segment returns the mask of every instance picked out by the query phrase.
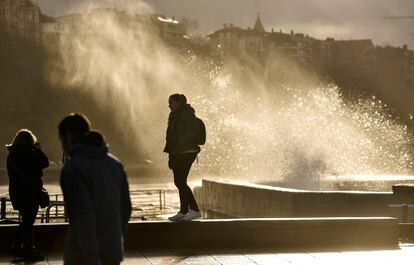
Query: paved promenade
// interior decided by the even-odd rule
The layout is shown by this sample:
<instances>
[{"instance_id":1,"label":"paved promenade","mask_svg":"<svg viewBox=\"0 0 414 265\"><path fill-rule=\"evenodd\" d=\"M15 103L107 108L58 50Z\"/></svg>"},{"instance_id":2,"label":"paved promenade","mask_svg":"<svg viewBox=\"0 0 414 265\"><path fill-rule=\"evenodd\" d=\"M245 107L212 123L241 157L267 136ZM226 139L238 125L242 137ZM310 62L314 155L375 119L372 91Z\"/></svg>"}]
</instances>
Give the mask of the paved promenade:
<instances>
[{"instance_id":1,"label":"paved promenade","mask_svg":"<svg viewBox=\"0 0 414 265\"><path fill-rule=\"evenodd\" d=\"M370 264L377 265L404 265L413 264L414 260L414 244L401 244L399 249L391 250L375 250L353 251L324 250L298 249L258 249L254 250L238 249L224 251L215 249L198 249L194 250L176 249L148 250L140 249L126 253L126 258L122 265L153 265L158 264L163 265L176 264L199 265L236 265L240 264L247 265L263 264L289 265L360 265L366 265ZM48 253L46 261L34 263L40 265L63 265L62 259L60 253ZM2 256L0 259L0 265L25 264L23 261L13 260L13 257Z\"/></svg>"}]
</instances>

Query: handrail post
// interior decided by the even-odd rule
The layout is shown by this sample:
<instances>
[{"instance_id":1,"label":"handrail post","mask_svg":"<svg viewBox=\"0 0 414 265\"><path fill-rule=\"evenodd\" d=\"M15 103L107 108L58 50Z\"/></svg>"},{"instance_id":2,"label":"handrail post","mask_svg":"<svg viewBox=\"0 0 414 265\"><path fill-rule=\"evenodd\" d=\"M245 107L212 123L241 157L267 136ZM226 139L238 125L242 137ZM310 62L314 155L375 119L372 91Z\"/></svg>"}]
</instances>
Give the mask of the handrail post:
<instances>
[{"instance_id":1,"label":"handrail post","mask_svg":"<svg viewBox=\"0 0 414 265\"><path fill-rule=\"evenodd\" d=\"M51 204L47 207L46 212L46 223L49 223L50 215L50 210L52 206L53 208L53 205Z\"/></svg>"},{"instance_id":2,"label":"handrail post","mask_svg":"<svg viewBox=\"0 0 414 265\"><path fill-rule=\"evenodd\" d=\"M402 207L402 223L407 223L408 219L408 206L407 204L403 204Z\"/></svg>"},{"instance_id":3,"label":"handrail post","mask_svg":"<svg viewBox=\"0 0 414 265\"><path fill-rule=\"evenodd\" d=\"M1 197L1 204L0 209L1 207L0 214L0 219L5 219L6 217L6 199L5 197Z\"/></svg>"},{"instance_id":4,"label":"handrail post","mask_svg":"<svg viewBox=\"0 0 414 265\"><path fill-rule=\"evenodd\" d=\"M56 207L55 216L58 217L58 207ZM56 194L55 197L55 201L58 201L58 194Z\"/></svg>"},{"instance_id":5,"label":"handrail post","mask_svg":"<svg viewBox=\"0 0 414 265\"><path fill-rule=\"evenodd\" d=\"M166 209L166 194L164 189L163 192L163 209Z\"/></svg>"},{"instance_id":6,"label":"handrail post","mask_svg":"<svg viewBox=\"0 0 414 265\"><path fill-rule=\"evenodd\" d=\"M162 210L162 191L160 188L159 192L159 196L160 206L160 210Z\"/></svg>"}]
</instances>

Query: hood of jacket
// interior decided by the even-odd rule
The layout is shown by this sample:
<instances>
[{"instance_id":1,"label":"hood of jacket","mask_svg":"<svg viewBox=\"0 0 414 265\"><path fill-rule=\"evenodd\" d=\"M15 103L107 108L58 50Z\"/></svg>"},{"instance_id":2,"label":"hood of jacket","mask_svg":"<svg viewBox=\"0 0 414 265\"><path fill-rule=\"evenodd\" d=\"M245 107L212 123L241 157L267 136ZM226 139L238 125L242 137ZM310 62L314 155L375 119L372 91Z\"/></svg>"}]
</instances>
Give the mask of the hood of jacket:
<instances>
[{"instance_id":1,"label":"hood of jacket","mask_svg":"<svg viewBox=\"0 0 414 265\"><path fill-rule=\"evenodd\" d=\"M190 104L185 104L184 106L180 108L177 112L180 112L189 111L193 113L195 113L195 111L193 107L192 108Z\"/></svg>"},{"instance_id":2,"label":"hood of jacket","mask_svg":"<svg viewBox=\"0 0 414 265\"><path fill-rule=\"evenodd\" d=\"M193 107L189 104L185 104L182 108L179 109L179 111L192 111L190 112L195 113L195 111Z\"/></svg>"},{"instance_id":3,"label":"hood of jacket","mask_svg":"<svg viewBox=\"0 0 414 265\"><path fill-rule=\"evenodd\" d=\"M93 159L100 159L106 156L108 152L109 149L107 145L95 146L88 145L84 143L79 143L77 144L76 144L70 149L69 154L70 157L83 157Z\"/></svg>"},{"instance_id":4,"label":"hood of jacket","mask_svg":"<svg viewBox=\"0 0 414 265\"><path fill-rule=\"evenodd\" d=\"M99 159L106 156L108 153L108 146L105 142L102 136L99 132L92 131L83 138L81 142L75 144L69 151L69 156L74 157L78 156L79 157L83 157L91 159Z\"/></svg>"},{"instance_id":5,"label":"hood of jacket","mask_svg":"<svg viewBox=\"0 0 414 265\"><path fill-rule=\"evenodd\" d=\"M178 116L182 113L185 112L190 112L195 114L195 111L193 107L189 104L185 104L185 105L176 111L174 112L170 112L169 117L169 122L171 123L174 118Z\"/></svg>"}]
</instances>

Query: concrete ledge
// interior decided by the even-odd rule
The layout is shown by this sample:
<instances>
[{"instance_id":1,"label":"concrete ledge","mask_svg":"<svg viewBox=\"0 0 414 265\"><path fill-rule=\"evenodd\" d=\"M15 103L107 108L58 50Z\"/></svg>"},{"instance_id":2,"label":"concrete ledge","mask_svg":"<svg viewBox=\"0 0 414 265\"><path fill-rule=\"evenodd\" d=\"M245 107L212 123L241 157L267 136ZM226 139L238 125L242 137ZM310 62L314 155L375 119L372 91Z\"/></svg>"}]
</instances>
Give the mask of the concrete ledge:
<instances>
[{"instance_id":1,"label":"concrete ledge","mask_svg":"<svg viewBox=\"0 0 414 265\"><path fill-rule=\"evenodd\" d=\"M142 223L136 226L132 225L128 230L132 235L142 236L146 241L137 242L129 237L125 238L127 247L131 246L146 247L220 247L224 248L233 247L286 247L337 246L350 247L383 246L394 247L398 245L398 221L391 218L299 218L297 219L240 219L218 220L208 220L186 223Z\"/></svg>"},{"instance_id":2,"label":"concrete ledge","mask_svg":"<svg viewBox=\"0 0 414 265\"><path fill-rule=\"evenodd\" d=\"M374 217L390 216L388 205L397 202L392 192L367 192L345 191L311 191L280 188L254 184L231 181L213 181L204 179L202 182L202 187L197 187L194 192L200 205L208 218L275 218L280 217L284 218L313 217Z\"/></svg>"},{"instance_id":3,"label":"concrete ledge","mask_svg":"<svg viewBox=\"0 0 414 265\"><path fill-rule=\"evenodd\" d=\"M174 223L170 222L134 222L129 224L125 240L125 249L148 248L163 248L176 247L191 248L218 247L222 248L245 247L319 247L327 246L332 247L370 247L393 248L398 247L398 220L391 218L295 218L291 219L244 219L206 220ZM40 251L63 251L64 238L68 224L37 224L35 228L35 238ZM12 241L17 225L2 225L0 229L0 252L7 252L9 246Z\"/></svg>"}]
</instances>

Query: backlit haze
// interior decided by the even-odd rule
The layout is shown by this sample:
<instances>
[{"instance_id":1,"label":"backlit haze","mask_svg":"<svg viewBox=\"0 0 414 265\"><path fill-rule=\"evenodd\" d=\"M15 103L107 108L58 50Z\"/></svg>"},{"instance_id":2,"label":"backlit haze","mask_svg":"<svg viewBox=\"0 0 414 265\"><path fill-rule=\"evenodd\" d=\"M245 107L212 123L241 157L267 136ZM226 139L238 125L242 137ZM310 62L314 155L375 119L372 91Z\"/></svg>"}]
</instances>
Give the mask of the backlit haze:
<instances>
[{"instance_id":1,"label":"backlit haze","mask_svg":"<svg viewBox=\"0 0 414 265\"><path fill-rule=\"evenodd\" d=\"M342 98L338 88L301 68L281 59L270 60L263 68L248 59L219 62L200 56L176 53L151 33L151 28L137 24L134 28L126 27L111 14L103 14L82 18L82 27L70 36L61 38L60 43L48 48L58 56L48 63L49 82L57 89L67 89L77 93L81 91L95 99L100 109L114 118L133 148L151 165L167 176L166 156L162 154L168 111L167 101L170 94L177 92L185 94L207 126L207 142L199 158L199 163L194 166L195 173L201 176L216 175L248 179L252 181L270 180L283 178L291 180L299 179L306 187L324 176L352 174L409 174L412 167L412 157L410 151L411 138L407 128L392 119L382 102L374 97L347 104ZM176 6L169 12L165 9L172 5L156 1L152 3L123 1L114 3L115 7L132 13L158 12L188 16L199 19L204 28L219 27L222 21L253 24L256 6L263 10L263 21L277 25L282 19L275 14L273 19L268 8L277 8L258 1L249 3L245 2L238 7L244 7L236 17L236 10L228 10L229 16L215 17L209 23L203 24L207 13L215 14L213 9L205 9L203 17L198 9L187 8L188 14L175 11L185 1L174 1ZM47 12L64 14L63 10L86 11L93 7L107 6L111 4L58 1L40 1L42 8ZM305 28L299 18L295 24L310 33L312 22ZM293 27L293 17L290 22L286 21L286 27ZM207 2L198 2L201 8ZM292 12L297 19L301 14ZM285 4L287 8L299 8ZM328 28L335 25L326 22ZM103 127L104 132L112 129Z\"/></svg>"}]
</instances>

